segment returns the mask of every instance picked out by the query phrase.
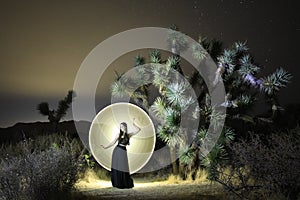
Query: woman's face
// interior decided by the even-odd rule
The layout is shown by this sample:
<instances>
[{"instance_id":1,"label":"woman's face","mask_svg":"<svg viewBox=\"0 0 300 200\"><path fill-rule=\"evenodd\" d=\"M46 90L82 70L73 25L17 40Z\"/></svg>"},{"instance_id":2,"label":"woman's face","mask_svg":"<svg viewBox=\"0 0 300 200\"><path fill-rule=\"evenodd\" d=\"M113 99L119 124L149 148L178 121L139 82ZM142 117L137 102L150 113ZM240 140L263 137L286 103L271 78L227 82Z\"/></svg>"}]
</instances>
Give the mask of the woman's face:
<instances>
[{"instance_id":1,"label":"woman's face","mask_svg":"<svg viewBox=\"0 0 300 200\"><path fill-rule=\"evenodd\" d=\"M126 132L126 127L123 123L122 125L121 123L120 128L122 132Z\"/></svg>"}]
</instances>

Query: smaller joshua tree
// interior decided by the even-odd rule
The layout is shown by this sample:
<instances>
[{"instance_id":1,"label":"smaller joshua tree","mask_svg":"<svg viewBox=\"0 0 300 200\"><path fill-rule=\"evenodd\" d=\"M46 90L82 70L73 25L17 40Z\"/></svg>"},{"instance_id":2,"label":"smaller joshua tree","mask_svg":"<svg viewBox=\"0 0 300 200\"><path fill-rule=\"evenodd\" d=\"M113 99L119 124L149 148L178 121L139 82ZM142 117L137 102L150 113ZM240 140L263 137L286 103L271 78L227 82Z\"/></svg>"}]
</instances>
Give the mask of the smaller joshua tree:
<instances>
[{"instance_id":1,"label":"smaller joshua tree","mask_svg":"<svg viewBox=\"0 0 300 200\"><path fill-rule=\"evenodd\" d=\"M57 127L60 120L65 116L68 109L69 109L70 105L72 102L75 95L75 92L71 90L70 90L65 98L59 101L59 104L57 109L55 111L54 109L50 110L49 108L49 104L46 102L40 102L42 103L38 104L37 109L41 115L48 116L48 119L53 126L55 132L56 130L57 132Z\"/></svg>"}]
</instances>

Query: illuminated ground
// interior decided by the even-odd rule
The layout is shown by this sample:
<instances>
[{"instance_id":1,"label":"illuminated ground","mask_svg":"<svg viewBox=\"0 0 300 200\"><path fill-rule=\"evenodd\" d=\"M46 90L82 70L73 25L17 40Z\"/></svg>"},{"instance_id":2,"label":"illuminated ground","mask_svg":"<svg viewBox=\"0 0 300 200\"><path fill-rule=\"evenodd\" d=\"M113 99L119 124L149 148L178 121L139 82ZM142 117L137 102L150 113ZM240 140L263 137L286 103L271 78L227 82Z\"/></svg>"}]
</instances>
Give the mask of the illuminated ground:
<instances>
[{"instance_id":1,"label":"illuminated ground","mask_svg":"<svg viewBox=\"0 0 300 200\"><path fill-rule=\"evenodd\" d=\"M171 181L171 184L170 181L148 182L144 180L140 179L134 179L134 188L130 189L121 189L113 188L110 181L107 181L91 179L92 180L80 181L76 186L82 196L80 199L118 199L122 198L139 199L192 199L202 199L206 200L215 199L224 199L224 195L222 192L222 186L215 184L211 184L207 182L202 183L193 181Z\"/></svg>"}]
</instances>

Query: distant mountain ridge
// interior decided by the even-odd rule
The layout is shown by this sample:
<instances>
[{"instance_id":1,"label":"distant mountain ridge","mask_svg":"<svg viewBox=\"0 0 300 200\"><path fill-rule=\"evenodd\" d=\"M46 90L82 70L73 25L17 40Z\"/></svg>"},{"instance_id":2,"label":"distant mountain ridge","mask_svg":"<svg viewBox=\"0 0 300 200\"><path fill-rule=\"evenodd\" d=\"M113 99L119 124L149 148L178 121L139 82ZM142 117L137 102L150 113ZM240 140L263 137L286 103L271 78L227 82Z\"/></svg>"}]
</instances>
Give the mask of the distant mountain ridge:
<instances>
[{"instance_id":1,"label":"distant mountain ridge","mask_svg":"<svg viewBox=\"0 0 300 200\"><path fill-rule=\"evenodd\" d=\"M54 132L53 125L49 122L32 122L28 123L17 123L14 125L10 127L4 128L0 128L0 144L7 143L15 143L20 141L23 140L31 138L32 139L37 137L38 136L43 135L50 134ZM59 123L57 131L58 132L63 134L67 132L71 137L78 137L77 130L75 126L75 124L73 120L69 120L71 121L63 121ZM83 124L88 127L91 123L87 121L78 121L80 122L75 122L78 123Z\"/></svg>"}]
</instances>

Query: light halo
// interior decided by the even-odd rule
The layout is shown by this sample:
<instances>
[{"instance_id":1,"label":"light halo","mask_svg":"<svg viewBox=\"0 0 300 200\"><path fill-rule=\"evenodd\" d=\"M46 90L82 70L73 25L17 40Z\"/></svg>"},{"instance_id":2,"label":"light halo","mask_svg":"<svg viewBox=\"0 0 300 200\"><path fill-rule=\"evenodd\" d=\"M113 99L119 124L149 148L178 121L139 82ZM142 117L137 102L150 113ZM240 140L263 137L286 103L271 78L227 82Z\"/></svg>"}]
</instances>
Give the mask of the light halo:
<instances>
[{"instance_id":1,"label":"light halo","mask_svg":"<svg viewBox=\"0 0 300 200\"><path fill-rule=\"evenodd\" d=\"M107 146L115 137L119 132L119 126L121 122L126 122L128 127L128 132L134 131L135 128L132 126L133 118L136 118L135 122L141 129L141 131L130 139L130 145L127 146L127 151L129 167L129 172L132 174L137 172L143 168L147 164L151 157L153 153L155 146L156 138L155 129L153 123L151 119L145 111L139 107L131 103L123 102L118 102L105 107L96 115L90 127L89 134L89 143L91 152L95 159L101 166L110 171L111 169L111 165L112 153L116 144L112 147L107 149L102 149L101 145Z\"/></svg>"}]
</instances>

